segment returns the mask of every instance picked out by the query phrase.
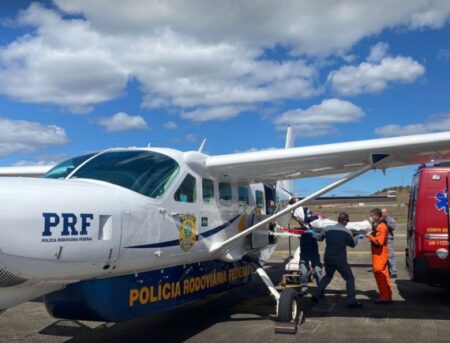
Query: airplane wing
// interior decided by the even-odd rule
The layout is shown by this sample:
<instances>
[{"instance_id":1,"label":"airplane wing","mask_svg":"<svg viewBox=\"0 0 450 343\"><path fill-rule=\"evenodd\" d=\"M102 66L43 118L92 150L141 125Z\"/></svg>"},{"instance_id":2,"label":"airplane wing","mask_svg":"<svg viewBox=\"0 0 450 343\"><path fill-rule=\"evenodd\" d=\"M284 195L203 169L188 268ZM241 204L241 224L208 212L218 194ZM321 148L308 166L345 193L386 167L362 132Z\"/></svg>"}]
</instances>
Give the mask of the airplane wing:
<instances>
[{"instance_id":1,"label":"airplane wing","mask_svg":"<svg viewBox=\"0 0 450 343\"><path fill-rule=\"evenodd\" d=\"M372 163L374 155L390 155L388 159L379 163L378 168L384 168L418 164L434 161L450 160L450 132L438 133L379 139L303 147L252 152L224 155L210 156L206 161L206 168L212 174L220 177L227 176L258 182L271 182L279 180L295 179L352 172Z\"/></svg>"},{"instance_id":2,"label":"airplane wing","mask_svg":"<svg viewBox=\"0 0 450 343\"><path fill-rule=\"evenodd\" d=\"M0 177L14 176L31 177L40 177L42 176L54 166L50 165L45 165L43 166L18 166L4 167L0 167Z\"/></svg>"},{"instance_id":3,"label":"airplane wing","mask_svg":"<svg viewBox=\"0 0 450 343\"><path fill-rule=\"evenodd\" d=\"M397 197L395 196L392 197L375 195L371 195L367 196L338 196L324 197L320 197L310 202L311 205L317 205L340 204L345 204L366 203L377 203L384 202L382 203L391 202L395 203L397 201ZM302 201L305 197L297 197Z\"/></svg>"}]
</instances>

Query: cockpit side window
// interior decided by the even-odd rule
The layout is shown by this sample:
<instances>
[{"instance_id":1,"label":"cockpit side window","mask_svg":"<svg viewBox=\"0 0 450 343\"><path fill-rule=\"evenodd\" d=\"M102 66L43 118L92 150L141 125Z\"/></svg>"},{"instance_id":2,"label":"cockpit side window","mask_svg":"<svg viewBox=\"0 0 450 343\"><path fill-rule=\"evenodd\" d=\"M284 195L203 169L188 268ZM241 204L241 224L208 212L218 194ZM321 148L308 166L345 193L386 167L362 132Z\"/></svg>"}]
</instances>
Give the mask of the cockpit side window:
<instances>
[{"instance_id":1,"label":"cockpit side window","mask_svg":"<svg viewBox=\"0 0 450 343\"><path fill-rule=\"evenodd\" d=\"M77 167L95 155L93 152L92 154L88 154L81 156L75 157L64 161L58 164L49 171L43 176L44 178L57 179L63 179L70 175Z\"/></svg>"},{"instance_id":2,"label":"cockpit side window","mask_svg":"<svg viewBox=\"0 0 450 343\"><path fill-rule=\"evenodd\" d=\"M189 174L187 174L183 181L175 193L174 197L175 201L192 203L196 202L196 178Z\"/></svg>"},{"instance_id":3,"label":"cockpit side window","mask_svg":"<svg viewBox=\"0 0 450 343\"><path fill-rule=\"evenodd\" d=\"M104 153L94 158L81 167L71 178L82 178L98 180L111 183L131 190L146 196L157 199L165 193L177 176L179 172L179 165L175 160L168 156L151 151L129 150L131 151L113 151Z\"/></svg>"}]
</instances>

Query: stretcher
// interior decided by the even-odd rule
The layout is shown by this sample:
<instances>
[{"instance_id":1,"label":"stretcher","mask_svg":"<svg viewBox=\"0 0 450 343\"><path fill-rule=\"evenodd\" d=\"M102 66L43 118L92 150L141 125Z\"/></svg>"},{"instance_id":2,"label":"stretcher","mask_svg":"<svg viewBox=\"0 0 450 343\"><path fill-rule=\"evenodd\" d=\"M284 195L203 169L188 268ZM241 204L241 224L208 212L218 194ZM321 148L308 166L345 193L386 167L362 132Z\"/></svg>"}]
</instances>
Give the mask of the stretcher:
<instances>
[{"instance_id":1,"label":"stretcher","mask_svg":"<svg viewBox=\"0 0 450 343\"><path fill-rule=\"evenodd\" d=\"M298 247L291 258L287 261L280 285L282 287L295 287L300 285L300 279L301 275L300 268L300 247ZM372 229L371 224L367 221L351 222L345 227L351 232L354 237L363 236ZM281 231L281 236L297 237L301 239L301 235L308 230L304 227L293 227L295 228L277 226L278 231ZM321 218L309 223L314 232L318 234L328 226L334 225L338 222L328 219ZM308 268L308 277L310 283L313 278L313 273L311 268Z\"/></svg>"}]
</instances>

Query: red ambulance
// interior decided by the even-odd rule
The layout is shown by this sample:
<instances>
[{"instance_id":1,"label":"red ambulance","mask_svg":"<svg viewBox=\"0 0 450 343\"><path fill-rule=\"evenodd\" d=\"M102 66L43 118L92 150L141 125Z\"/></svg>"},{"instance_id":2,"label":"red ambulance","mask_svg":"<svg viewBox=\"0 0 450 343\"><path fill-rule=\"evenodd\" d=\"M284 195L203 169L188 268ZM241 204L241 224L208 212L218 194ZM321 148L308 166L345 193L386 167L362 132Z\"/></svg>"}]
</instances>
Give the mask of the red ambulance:
<instances>
[{"instance_id":1,"label":"red ambulance","mask_svg":"<svg viewBox=\"0 0 450 343\"><path fill-rule=\"evenodd\" d=\"M414 176L411 188L407 226L407 237L406 264L411 278L416 281L434 284L448 285L450 267L449 246L449 237L448 233L449 222L448 190L450 179L450 164L444 163L428 167L424 166L420 167Z\"/></svg>"}]
</instances>

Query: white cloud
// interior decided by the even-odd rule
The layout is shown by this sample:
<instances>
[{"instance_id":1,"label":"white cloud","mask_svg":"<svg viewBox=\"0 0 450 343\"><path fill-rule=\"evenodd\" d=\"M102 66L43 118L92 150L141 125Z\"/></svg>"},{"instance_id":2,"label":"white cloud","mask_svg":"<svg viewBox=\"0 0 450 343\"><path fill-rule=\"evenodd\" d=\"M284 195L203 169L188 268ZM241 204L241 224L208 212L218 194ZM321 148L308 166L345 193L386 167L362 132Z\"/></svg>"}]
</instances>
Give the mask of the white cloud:
<instances>
[{"instance_id":1,"label":"white cloud","mask_svg":"<svg viewBox=\"0 0 450 343\"><path fill-rule=\"evenodd\" d=\"M448 49L441 48L438 52L437 55L437 59L440 60L449 60L450 58L450 50Z\"/></svg>"},{"instance_id":2,"label":"white cloud","mask_svg":"<svg viewBox=\"0 0 450 343\"><path fill-rule=\"evenodd\" d=\"M238 106L217 106L215 107L209 107L197 109L189 112L185 112L181 113L181 117L193 121L202 122L212 120L224 120L229 119L238 115L242 112L251 109L250 107Z\"/></svg>"},{"instance_id":3,"label":"white cloud","mask_svg":"<svg viewBox=\"0 0 450 343\"><path fill-rule=\"evenodd\" d=\"M344 61L348 63L352 63L354 61L359 57L353 54L348 54L346 55L341 56L341 57Z\"/></svg>"},{"instance_id":4,"label":"white cloud","mask_svg":"<svg viewBox=\"0 0 450 343\"><path fill-rule=\"evenodd\" d=\"M393 83L411 83L425 73L425 69L421 64L409 57L398 56L396 57L390 57L386 56L388 45L384 43L379 43L372 47L370 54L367 59L367 62L362 63L357 66L344 66L328 75L328 82L337 93L348 96L355 95L362 93L369 93L378 92L386 88Z\"/></svg>"},{"instance_id":5,"label":"white cloud","mask_svg":"<svg viewBox=\"0 0 450 343\"><path fill-rule=\"evenodd\" d=\"M68 143L69 140L64 129L60 127L52 125L44 125L39 123L22 120L12 120L0 117L0 156L4 156L12 153L21 152L31 152L43 147L64 145Z\"/></svg>"},{"instance_id":6,"label":"white cloud","mask_svg":"<svg viewBox=\"0 0 450 343\"><path fill-rule=\"evenodd\" d=\"M55 165L69 158L69 155L65 154L53 154L49 155L40 155L35 157L35 160L20 160L15 163L14 162L14 166L34 166L39 165L37 166L50 165Z\"/></svg>"},{"instance_id":7,"label":"white cloud","mask_svg":"<svg viewBox=\"0 0 450 343\"><path fill-rule=\"evenodd\" d=\"M286 0L281 7L277 0L221 1L195 0L186 2L181 0L152 1L144 0L121 1L101 0L94 1L85 0L55 0L56 4L67 13L84 14L98 31L113 34L125 32L133 35L154 34L167 26L177 32L182 32L203 42L238 41L260 46L272 46L276 43L294 47L295 52L313 54L328 54L340 49L345 49L350 47L361 38L381 32L383 29L401 26L410 29L438 28L445 24L450 11L450 3L446 0L397 0L393 2L388 0L371 1L343 0L338 1L318 0L313 2L306 0ZM106 17L105 8L109 9Z\"/></svg>"},{"instance_id":8,"label":"white cloud","mask_svg":"<svg viewBox=\"0 0 450 343\"><path fill-rule=\"evenodd\" d=\"M389 47L388 43L380 42L371 47L371 48L369 56L367 57L367 61L373 63L377 63L381 62L386 55Z\"/></svg>"},{"instance_id":9,"label":"white cloud","mask_svg":"<svg viewBox=\"0 0 450 343\"><path fill-rule=\"evenodd\" d=\"M178 124L173 121L169 121L165 123L164 126L167 130L174 130L178 128Z\"/></svg>"},{"instance_id":10,"label":"white cloud","mask_svg":"<svg viewBox=\"0 0 450 343\"><path fill-rule=\"evenodd\" d=\"M107 132L114 132L130 130L138 129L139 130L144 130L148 128L148 126L144 118L140 116L133 116L123 112L119 112L114 115L107 118L103 118L98 120L98 125L104 127Z\"/></svg>"},{"instance_id":11,"label":"white cloud","mask_svg":"<svg viewBox=\"0 0 450 343\"><path fill-rule=\"evenodd\" d=\"M316 68L300 60L280 62L260 59L264 52L261 46L236 41L232 42L223 41L205 42L194 35L190 36L170 29L163 25L151 34L145 24L140 34L131 33L125 28L113 34L99 29L92 20L78 19L62 19L61 14L34 3L19 16L18 23L34 27L36 35L29 35L0 48L0 92L25 102L52 103L66 107L75 112L87 112L96 104L121 96L130 78L137 80L143 93L142 106L146 108L174 108L184 113L204 110L221 111L215 107L229 107L240 108L268 101L309 97L319 93L314 84ZM131 6L130 11L138 10ZM199 120L200 111L195 118ZM146 23L151 28L153 23ZM109 3L108 8L113 10Z\"/></svg>"},{"instance_id":12,"label":"white cloud","mask_svg":"<svg viewBox=\"0 0 450 343\"><path fill-rule=\"evenodd\" d=\"M316 86L319 65L304 62L312 58L336 54L342 57L359 40L388 28L424 29L441 27L447 19L450 11L450 2L443 0L397 0L394 7L389 0L369 1L344 0L331 2L326 0L312 1L286 0L281 7L276 0L252 0L243 2L194 0L189 2L177 0L158 1L138 0L125 1L55 0L56 8L50 9L36 3L21 13L16 23L31 28L31 32L0 48L0 93L24 102L57 104L77 113L87 113L97 104L122 96L130 80L136 80L143 95L142 106L148 108L165 108L178 111L197 121L229 118L238 114L229 109L245 109L269 102L307 98L320 94L322 89ZM284 46L292 56L282 62L264 59L265 49Z\"/></svg>"},{"instance_id":13,"label":"white cloud","mask_svg":"<svg viewBox=\"0 0 450 343\"><path fill-rule=\"evenodd\" d=\"M188 142L193 143L197 141L198 141L198 137L194 134L187 134L185 137L185 138Z\"/></svg>"},{"instance_id":14,"label":"white cloud","mask_svg":"<svg viewBox=\"0 0 450 343\"><path fill-rule=\"evenodd\" d=\"M336 131L333 125L356 122L363 118L365 114L361 108L348 101L337 99L325 99L319 105L314 105L306 109L298 109L288 111L275 118L274 122L279 130L285 130L287 125L291 125L297 136L304 137L309 137L320 136L332 133Z\"/></svg>"},{"instance_id":15,"label":"white cloud","mask_svg":"<svg viewBox=\"0 0 450 343\"><path fill-rule=\"evenodd\" d=\"M22 12L18 19L18 24L36 27L37 31L35 35L26 35L4 47L0 47L0 92L24 102L41 103L49 103L65 106L77 113L83 113L92 109L92 105L115 98L121 95L127 81L127 74L111 55L111 53L101 48L100 41L104 38L91 29L88 22L81 20L66 21L53 11L44 9L41 5L34 3L27 10Z\"/></svg>"},{"instance_id":16,"label":"white cloud","mask_svg":"<svg viewBox=\"0 0 450 343\"><path fill-rule=\"evenodd\" d=\"M394 124L388 125L375 129L375 132L378 136L385 137L402 136L420 134L429 133L446 131L450 131L450 113L446 113L444 114L434 115L428 118L426 122L422 123L418 123L401 126L401 125Z\"/></svg>"},{"instance_id":17,"label":"white cloud","mask_svg":"<svg viewBox=\"0 0 450 343\"><path fill-rule=\"evenodd\" d=\"M236 153L240 153L253 152L264 151L268 151L280 149L280 147L273 147L257 148L253 147L242 151L238 149L233 152Z\"/></svg>"}]
</instances>

